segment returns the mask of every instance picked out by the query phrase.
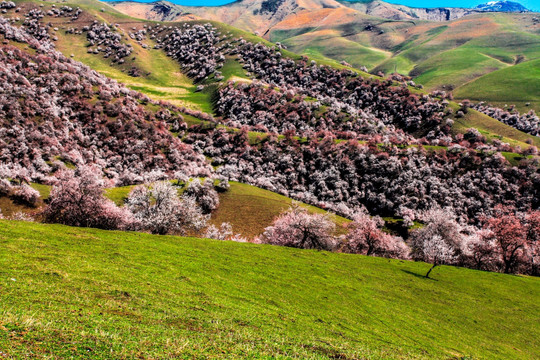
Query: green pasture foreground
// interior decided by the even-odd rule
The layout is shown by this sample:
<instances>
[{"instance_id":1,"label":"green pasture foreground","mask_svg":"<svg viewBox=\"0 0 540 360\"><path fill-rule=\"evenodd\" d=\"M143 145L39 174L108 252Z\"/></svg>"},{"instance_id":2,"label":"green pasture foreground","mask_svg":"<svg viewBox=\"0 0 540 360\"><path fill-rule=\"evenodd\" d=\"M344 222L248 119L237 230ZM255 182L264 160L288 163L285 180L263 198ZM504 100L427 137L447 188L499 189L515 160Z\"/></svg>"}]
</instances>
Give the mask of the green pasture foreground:
<instances>
[{"instance_id":1,"label":"green pasture foreground","mask_svg":"<svg viewBox=\"0 0 540 360\"><path fill-rule=\"evenodd\" d=\"M299 358L306 359L534 359L540 352L540 279L499 274L444 266L436 269L431 280L423 278L429 264L351 255L293 249L272 246L88 229L20 222L0 221L0 357L19 359L33 358L150 359L275 359Z\"/></svg>"}]
</instances>

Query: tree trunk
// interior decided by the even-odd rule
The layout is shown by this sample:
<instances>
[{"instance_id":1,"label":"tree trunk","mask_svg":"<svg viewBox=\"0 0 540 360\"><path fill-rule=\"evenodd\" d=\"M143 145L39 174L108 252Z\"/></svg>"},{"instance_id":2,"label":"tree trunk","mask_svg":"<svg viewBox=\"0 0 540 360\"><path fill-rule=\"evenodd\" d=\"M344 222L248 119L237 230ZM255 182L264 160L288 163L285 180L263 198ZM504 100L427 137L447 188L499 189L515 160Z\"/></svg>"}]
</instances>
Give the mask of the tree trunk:
<instances>
[{"instance_id":1,"label":"tree trunk","mask_svg":"<svg viewBox=\"0 0 540 360\"><path fill-rule=\"evenodd\" d=\"M431 272L437 265L438 264L433 264L431 268L430 268L425 276L425 278L429 278L429 276Z\"/></svg>"}]
</instances>

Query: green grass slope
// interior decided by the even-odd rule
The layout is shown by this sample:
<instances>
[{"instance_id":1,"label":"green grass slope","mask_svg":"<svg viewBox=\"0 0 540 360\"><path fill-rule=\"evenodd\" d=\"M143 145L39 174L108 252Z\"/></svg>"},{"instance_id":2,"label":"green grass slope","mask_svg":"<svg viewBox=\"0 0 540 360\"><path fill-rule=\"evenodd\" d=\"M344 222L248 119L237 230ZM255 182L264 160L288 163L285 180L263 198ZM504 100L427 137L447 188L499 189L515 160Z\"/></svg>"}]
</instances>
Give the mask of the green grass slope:
<instances>
[{"instance_id":1,"label":"green grass slope","mask_svg":"<svg viewBox=\"0 0 540 360\"><path fill-rule=\"evenodd\" d=\"M9 358L89 358L93 359L134 358L290 359L534 359L540 351L540 330L537 326L540 314L540 279L481 272L445 266L435 269L432 280L421 277L430 266L422 263L258 245L134 233L111 232L53 225L0 221L0 355Z\"/></svg>"},{"instance_id":2,"label":"green grass slope","mask_svg":"<svg viewBox=\"0 0 540 360\"><path fill-rule=\"evenodd\" d=\"M458 88L454 93L457 98L475 100L482 100L497 104L505 103L509 105L514 104L522 111L526 111L530 108L540 111L540 59L520 63L517 65L496 71L481 77ZM530 107L524 106L527 101L531 103Z\"/></svg>"},{"instance_id":3,"label":"green grass slope","mask_svg":"<svg viewBox=\"0 0 540 360\"><path fill-rule=\"evenodd\" d=\"M220 206L212 216L211 223L218 225L224 222L230 222L235 233L239 233L249 238L252 238L263 233L265 228L271 225L275 217L289 208L292 204L292 200L285 196L249 185L236 182L231 182L231 188L227 192L220 194ZM332 215L332 219L336 224L336 232L343 230L343 225L350 221L342 217ZM324 210L310 205L302 204L309 212L323 214L328 212Z\"/></svg>"},{"instance_id":4,"label":"green grass slope","mask_svg":"<svg viewBox=\"0 0 540 360\"><path fill-rule=\"evenodd\" d=\"M357 67L365 64L373 74L379 71L387 73L397 72L413 76L416 82L424 85L427 90L442 89L451 90L501 69L517 67L514 71L503 72L511 81L521 82L524 75L528 76L527 82L540 83L537 73L526 68L520 62L540 59L540 35L534 14L514 14L488 13L468 16L448 22L406 21L386 20L360 14L352 20L344 20L335 24L327 22L318 26L292 26L288 29L271 30L269 36L272 41L281 41L295 52L347 61ZM529 97L522 90L513 93L500 101L529 101ZM491 100L493 88L486 83L480 83L483 90L478 95L479 100ZM503 98L506 91L500 91Z\"/></svg>"},{"instance_id":5,"label":"green grass slope","mask_svg":"<svg viewBox=\"0 0 540 360\"><path fill-rule=\"evenodd\" d=\"M391 54L373 47L365 46L360 43L353 41L338 34L334 35L331 34L315 36L310 33L287 39L282 43L295 52L304 54L317 60L331 58L338 60L344 60L354 67L359 68L365 66L369 69L373 68L378 64L387 59Z\"/></svg>"}]
</instances>

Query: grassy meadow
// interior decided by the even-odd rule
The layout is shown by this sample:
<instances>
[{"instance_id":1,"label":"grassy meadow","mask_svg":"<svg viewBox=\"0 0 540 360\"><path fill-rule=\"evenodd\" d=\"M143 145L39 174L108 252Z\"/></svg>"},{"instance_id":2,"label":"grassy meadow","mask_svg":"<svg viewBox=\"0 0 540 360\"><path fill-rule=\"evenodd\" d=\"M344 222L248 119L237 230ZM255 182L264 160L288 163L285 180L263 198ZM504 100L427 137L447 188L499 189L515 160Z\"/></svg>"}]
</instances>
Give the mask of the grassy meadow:
<instances>
[{"instance_id":1,"label":"grassy meadow","mask_svg":"<svg viewBox=\"0 0 540 360\"><path fill-rule=\"evenodd\" d=\"M435 269L431 279L422 278L428 264L351 255L180 237L116 232L0 220L0 355L7 358L83 358L100 359L123 358L233 359L237 358L268 359L534 359L540 351L538 320L540 315L540 282L535 278L497 274L443 266Z\"/></svg>"}]
</instances>

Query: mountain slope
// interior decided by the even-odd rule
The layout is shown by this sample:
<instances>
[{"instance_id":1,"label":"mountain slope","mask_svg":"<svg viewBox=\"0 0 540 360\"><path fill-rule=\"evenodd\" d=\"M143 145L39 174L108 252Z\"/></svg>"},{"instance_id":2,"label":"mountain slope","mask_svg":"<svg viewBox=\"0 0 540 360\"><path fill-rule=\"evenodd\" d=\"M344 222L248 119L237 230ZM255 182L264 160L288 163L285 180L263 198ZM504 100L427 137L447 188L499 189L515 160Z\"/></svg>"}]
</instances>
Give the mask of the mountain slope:
<instances>
[{"instance_id":1,"label":"mountain slope","mask_svg":"<svg viewBox=\"0 0 540 360\"><path fill-rule=\"evenodd\" d=\"M438 89L451 90L491 72L526 61L540 58L540 21L535 13L497 13L467 9L417 9L389 4L379 1L341 2L329 0L287 0L276 2L257 0L246 0L219 7L183 7L164 2L141 4L129 2L112 3L119 10L135 16L157 19L207 18L227 23L262 36L274 42L281 42L294 52L308 55L318 59L330 58L348 63L357 68L365 67L372 73L382 72L387 73L397 72L413 76L416 82L424 85L430 90ZM530 81L540 81L534 76ZM517 101L526 102L525 98Z\"/></svg>"},{"instance_id":2,"label":"mountain slope","mask_svg":"<svg viewBox=\"0 0 540 360\"><path fill-rule=\"evenodd\" d=\"M269 246L132 233L111 232L52 225L0 221L0 263L1 273L0 348L7 357L90 357L94 359L143 357L162 358L181 357L242 358L377 359L437 359L460 358L491 359L531 359L540 351L538 326L540 282L535 278L503 275L442 266L434 271L433 280L422 278L428 264Z\"/></svg>"}]
</instances>

